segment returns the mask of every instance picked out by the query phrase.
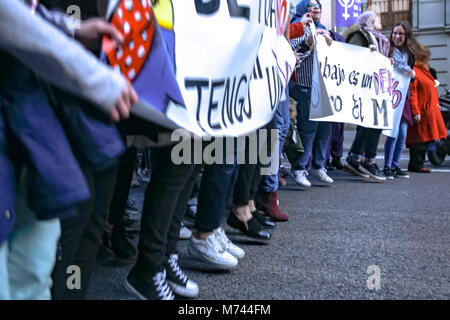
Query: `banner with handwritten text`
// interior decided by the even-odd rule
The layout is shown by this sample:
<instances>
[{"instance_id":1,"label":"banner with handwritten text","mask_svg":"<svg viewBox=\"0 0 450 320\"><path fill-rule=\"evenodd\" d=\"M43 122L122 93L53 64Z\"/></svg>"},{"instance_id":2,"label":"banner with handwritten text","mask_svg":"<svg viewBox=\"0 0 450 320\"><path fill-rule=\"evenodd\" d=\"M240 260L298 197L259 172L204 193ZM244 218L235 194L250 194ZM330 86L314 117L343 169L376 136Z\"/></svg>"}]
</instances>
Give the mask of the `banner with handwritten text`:
<instances>
[{"instance_id":1,"label":"banner with handwritten text","mask_svg":"<svg viewBox=\"0 0 450 320\"><path fill-rule=\"evenodd\" d=\"M334 41L329 47L322 35L316 35L315 60L310 111L310 120L350 123L367 127L392 130L394 122L394 111L407 94L407 86L404 77L394 74L392 65L389 59L377 52L372 52L367 48Z\"/></svg>"},{"instance_id":2,"label":"banner with handwritten text","mask_svg":"<svg viewBox=\"0 0 450 320\"><path fill-rule=\"evenodd\" d=\"M272 118L280 99L284 99L284 89L294 69L296 58L282 33L288 20L289 0L128 0L122 0L112 16L125 34L126 43L119 48L107 46L108 61L130 79L138 92L141 102L131 111L140 116L168 127L182 127L200 136L239 136L250 132L267 124ZM152 14L148 15L146 4L152 4ZM152 17L156 17L157 25L152 24ZM150 47L145 41L154 42Z\"/></svg>"}]
</instances>

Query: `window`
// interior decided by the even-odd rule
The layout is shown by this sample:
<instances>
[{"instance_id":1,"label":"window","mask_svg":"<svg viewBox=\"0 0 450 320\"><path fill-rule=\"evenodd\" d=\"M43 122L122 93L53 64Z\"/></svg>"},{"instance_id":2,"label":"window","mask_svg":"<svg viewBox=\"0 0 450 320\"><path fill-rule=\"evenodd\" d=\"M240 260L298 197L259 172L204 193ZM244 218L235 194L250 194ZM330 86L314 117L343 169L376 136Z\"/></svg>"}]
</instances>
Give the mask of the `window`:
<instances>
[{"instance_id":1,"label":"window","mask_svg":"<svg viewBox=\"0 0 450 320\"><path fill-rule=\"evenodd\" d=\"M445 0L414 0L412 5L416 6L415 11L417 19L418 20L414 22L414 26L421 29L441 27L445 26Z\"/></svg>"},{"instance_id":2,"label":"window","mask_svg":"<svg viewBox=\"0 0 450 320\"><path fill-rule=\"evenodd\" d=\"M405 20L412 24L412 0L367 0L362 2L362 11L370 10L375 12L380 15L383 29L391 29L397 22Z\"/></svg>"}]
</instances>

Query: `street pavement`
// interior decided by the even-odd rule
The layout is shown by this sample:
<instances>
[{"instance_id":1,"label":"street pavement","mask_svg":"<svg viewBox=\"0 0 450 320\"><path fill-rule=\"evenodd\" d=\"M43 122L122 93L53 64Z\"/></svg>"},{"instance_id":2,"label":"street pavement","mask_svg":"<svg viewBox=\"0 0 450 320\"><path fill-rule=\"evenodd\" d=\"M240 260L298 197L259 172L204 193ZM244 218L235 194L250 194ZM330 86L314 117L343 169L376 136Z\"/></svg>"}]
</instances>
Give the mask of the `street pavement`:
<instances>
[{"instance_id":1,"label":"street pavement","mask_svg":"<svg viewBox=\"0 0 450 320\"><path fill-rule=\"evenodd\" d=\"M439 168L426 164L437 171L428 174L410 173L410 179L397 179L383 183L370 182L340 171L329 171L330 176L335 180L334 185L325 185L311 177L312 188L299 187L289 178L285 187L281 187L279 193L280 208L290 217L288 222L278 223L271 240L266 244L256 242L226 225L224 227L230 239L245 250L246 255L235 269L228 271L217 270L201 262L194 260L187 255L187 241L179 241L178 247L181 267L200 287L200 299L228 300L233 299L245 300L264 299L270 300L313 299L450 299L450 156ZM136 299L124 286L124 280L133 262L110 261L97 264L88 293L88 299ZM372 272L367 273L369 266L376 266L380 271L380 289L369 289L367 283ZM131 196L142 207L144 185L133 190ZM403 169L407 167L407 153L400 164Z\"/></svg>"}]
</instances>

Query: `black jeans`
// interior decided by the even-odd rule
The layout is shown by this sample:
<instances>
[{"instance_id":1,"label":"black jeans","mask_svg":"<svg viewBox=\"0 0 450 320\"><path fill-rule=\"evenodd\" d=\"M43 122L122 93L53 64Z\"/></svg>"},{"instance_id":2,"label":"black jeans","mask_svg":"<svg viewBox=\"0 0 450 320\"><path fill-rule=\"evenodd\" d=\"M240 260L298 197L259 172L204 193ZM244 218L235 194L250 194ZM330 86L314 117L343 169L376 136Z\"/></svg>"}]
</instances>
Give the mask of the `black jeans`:
<instances>
[{"instance_id":1,"label":"black jeans","mask_svg":"<svg viewBox=\"0 0 450 320\"><path fill-rule=\"evenodd\" d=\"M408 170L416 170L420 169L424 167L426 152L426 147L422 144L417 144L419 145L411 146L410 149L410 158L408 166Z\"/></svg>"},{"instance_id":2,"label":"black jeans","mask_svg":"<svg viewBox=\"0 0 450 320\"><path fill-rule=\"evenodd\" d=\"M142 277L149 273L154 274L163 270L163 265L167 257L168 251L176 251L176 239L178 238L181 221L186 209L188 200L195 182L196 169L198 171L198 165L190 164L185 164L175 165L171 159L171 153L173 146L167 147L153 148L151 152L152 176L145 193L145 197L141 220L140 238L138 248L139 249L138 258L134 268Z\"/></svg>"},{"instance_id":3,"label":"black jeans","mask_svg":"<svg viewBox=\"0 0 450 320\"><path fill-rule=\"evenodd\" d=\"M356 135L350 150L350 155L354 156L356 155L363 156L367 159L374 160L372 159L376 158L378 144L382 130L380 129L366 128L358 125Z\"/></svg>"},{"instance_id":4,"label":"black jeans","mask_svg":"<svg viewBox=\"0 0 450 320\"><path fill-rule=\"evenodd\" d=\"M246 139L245 150L245 164L239 164L239 170L235 186L234 185L233 202L234 205L241 206L248 205L250 200L254 200L257 191L261 180L261 165L259 157L256 157L258 163L254 164L250 164L250 159L252 155L250 155L251 148L249 139ZM268 143L270 146L270 141L260 141L259 136L259 130L255 133L257 134L257 138L256 142L258 151L261 143Z\"/></svg>"},{"instance_id":5,"label":"black jeans","mask_svg":"<svg viewBox=\"0 0 450 320\"><path fill-rule=\"evenodd\" d=\"M261 175L260 173L261 169L261 165L254 164L254 165L245 164L239 166L239 171L238 175L234 189L233 200L233 204L239 206L243 206L248 205L250 200L254 200L259 185L261 180Z\"/></svg>"},{"instance_id":6,"label":"black jeans","mask_svg":"<svg viewBox=\"0 0 450 320\"><path fill-rule=\"evenodd\" d=\"M100 172L95 172L88 168L82 167L84 173L91 193L91 199L87 202L80 206L77 217L69 219L61 220L61 236L60 241L61 253L58 257L57 262L52 273L53 285L51 290L53 299L83 299L86 293L91 273L94 267L105 226L116 180L118 167L115 166L111 168ZM68 265L76 265L80 267L81 273L81 289L68 290L66 282L69 275L66 272Z\"/></svg>"},{"instance_id":7,"label":"black jeans","mask_svg":"<svg viewBox=\"0 0 450 320\"><path fill-rule=\"evenodd\" d=\"M110 209L109 221L113 226L113 232L124 232L123 219L129 194L133 174L136 162L137 150L135 147L132 147L127 149L120 159L119 169L117 176L117 181L115 186L113 200L112 198Z\"/></svg>"}]
</instances>

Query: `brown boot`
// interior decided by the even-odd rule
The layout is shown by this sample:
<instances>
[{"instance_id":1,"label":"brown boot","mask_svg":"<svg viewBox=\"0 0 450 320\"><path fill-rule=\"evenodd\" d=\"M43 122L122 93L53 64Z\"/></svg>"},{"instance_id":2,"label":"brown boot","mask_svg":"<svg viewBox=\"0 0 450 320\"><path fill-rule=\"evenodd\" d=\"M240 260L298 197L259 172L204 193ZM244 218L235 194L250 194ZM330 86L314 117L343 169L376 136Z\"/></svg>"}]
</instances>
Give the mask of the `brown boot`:
<instances>
[{"instance_id":1,"label":"brown boot","mask_svg":"<svg viewBox=\"0 0 450 320\"><path fill-rule=\"evenodd\" d=\"M255 205L257 209L261 210L270 217L273 221L288 221L288 216L283 213L280 209L277 202L277 191L273 192L259 192L256 197L255 201Z\"/></svg>"}]
</instances>

